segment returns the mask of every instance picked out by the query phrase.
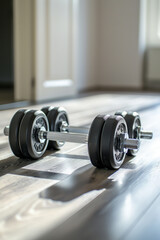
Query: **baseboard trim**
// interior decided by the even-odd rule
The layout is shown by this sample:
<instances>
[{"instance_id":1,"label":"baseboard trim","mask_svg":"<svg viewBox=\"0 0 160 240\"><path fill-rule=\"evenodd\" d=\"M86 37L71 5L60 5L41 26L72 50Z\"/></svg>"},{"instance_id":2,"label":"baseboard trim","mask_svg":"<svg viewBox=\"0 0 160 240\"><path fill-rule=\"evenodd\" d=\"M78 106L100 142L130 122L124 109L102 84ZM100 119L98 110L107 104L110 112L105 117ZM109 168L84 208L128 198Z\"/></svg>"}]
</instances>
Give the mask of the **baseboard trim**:
<instances>
[{"instance_id":1,"label":"baseboard trim","mask_svg":"<svg viewBox=\"0 0 160 240\"><path fill-rule=\"evenodd\" d=\"M27 106L31 105L31 102L27 101L19 101L21 102L16 102L5 104L1 104L0 107L0 111L5 110L16 108L29 107Z\"/></svg>"}]
</instances>

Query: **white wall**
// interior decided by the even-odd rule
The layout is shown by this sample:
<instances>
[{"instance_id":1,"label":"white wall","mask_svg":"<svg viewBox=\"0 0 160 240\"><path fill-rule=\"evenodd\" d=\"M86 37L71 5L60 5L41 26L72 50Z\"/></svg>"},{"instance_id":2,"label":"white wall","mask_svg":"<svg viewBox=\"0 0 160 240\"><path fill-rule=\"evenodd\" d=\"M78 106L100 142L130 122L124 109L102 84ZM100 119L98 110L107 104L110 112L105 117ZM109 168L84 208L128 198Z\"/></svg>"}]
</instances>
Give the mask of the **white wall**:
<instances>
[{"instance_id":1,"label":"white wall","mask_svg":"<svg viewBox=\"0 0 160 240\"><path fill-rule=\"evenodd\" d=\"M46 32L48 28L49 35L53 32L50 25L52 23L56 23L55 27L59 26L56 21L48 21L48 26L47 23L46 11L42 6L39 15L35 14L36 6L33 13L28 15L26 9L32 9L33 1L21 0L13 0L18 10L22 9L25 14L25 19L21 10L19 15L15 14L15 24L16 28L15 47L16 51L15 58L15 87L17 99L21 99L21 96L31 98L32 93L31 89L33 66L31 65L39 66L39 75L35 75L35 80L37 88L37 92L40 96L45 95L38 88L42 82L51 78L56 73L59 66L60 74L67 71L67 77L70 76L71 65L73 65L77 89L82 90L98 87L113 87L140 88L142 85L142 61L144 49L144 36L143 31L140 31L143 27L142 5L147 0L77 0L78 6L78 13L77 10L75 20L68 21L74 25L71 31L69 30L69 41L65 44L61 41L62 49L66 45L66 55L62 70L61 63L63 53L60 47L60 57L58 58L58 48L53 50L55 40L54 36L50 44L45 40L47 36ZM31 19L30 15L39 17L37 22L37 17L34 18L35 23L38 23L35 28L35 34L30 34L33 32ZM35 64L32 64L32 47L36 46L36 54L34 58ZM35 0L38 6L46 5L46 2L55 2L50 0L46 1L42 1ZM71 55L74 51L76 61L72 61ZM47 16L51 18L57 16L52 12ZM38 37L32 38L38 31L42 34ZM48 51L50 58L46 59L45 54ZM69 20L71 16L70 10L67 15ZM61 95L56 91L55 97ZM74 50L69 48L74 45ZM54 64L49 65L49 62L54 62ZM24 69L20 67L22 62ZM23 94L21 90L22 86L24 90ZM23 52L18 50L23 48ZM73 1L67 1L68 4ZM20 34L23 28L23 34ZM63 21L61 26L64 26ZM27 26L27 29L22 26ZM55 34L60 34L61 31ZM52 89L49 88L52 94ZM68 95L68 90L65 89ZM64 29L70 29L67 27ZM65 77L57 75L59 77ZM37 42L35 45L36 38ZM58 0L57 3L60 4Z\"/></svg>"},{"instance_id":2,"label":"white wall","mask_svg":"<svg viewBox=\"0 0 160 240\"><path fill-rule=\"evenodd\" d=\"M79 3L79 46L78 59L79 63L78 68L78 89L81 90L87 88L93 88L97 86L103 87L142 88L143 55L145 48L145 22L146 0L120 0L122 1L114 0L80 0Z\"/></svg>"},{"instance_id":3,"label":"white wall","mask_svg":"<svg viewBox=\"0 0 160 240\"><path fill-rule=\"evenodd\" d=\"M146 0L147 2L147 35L146 33L147 39L147 45L149 48L152 47L160 47L160 1L158 0Z\"/></svg>"},{"instance_id":4,"label":"white wall","mask_svg":"<svg viewBox=\"0 0 160 240\"><path fill-rule=\"evenodd\" d=\"M99 0L79 0L79 7L78 11L79 17L78 15L79 21L77 28L78 26L78 63L77 78L77 82L78 90L83 90L87 88L93 88L98 85L98 81L97 78L98 74L97 69L97 65L98 61L97 56L99 50L98 46L99 36L97 35L98 29L98 23L99 17L98 12L99 4Z\"/></svg>"},{"instance_id":5,"label":"white wall","mask_svg":"<svg viewBox=\"0 0 160 240\"><path fill-rule=\"evenodd\" d=\"M141 48L143 44L140 46L140 37L139 33L140 27L140 14L141 0L123 0L119 1L115 0L101 0L100 3L100 27L99 25L101 31L99 45L100 56L99 65L99 77L101 86L111 87L140 88L142 85L142 56L143 52Z\"/></svg>"}]
</instances>

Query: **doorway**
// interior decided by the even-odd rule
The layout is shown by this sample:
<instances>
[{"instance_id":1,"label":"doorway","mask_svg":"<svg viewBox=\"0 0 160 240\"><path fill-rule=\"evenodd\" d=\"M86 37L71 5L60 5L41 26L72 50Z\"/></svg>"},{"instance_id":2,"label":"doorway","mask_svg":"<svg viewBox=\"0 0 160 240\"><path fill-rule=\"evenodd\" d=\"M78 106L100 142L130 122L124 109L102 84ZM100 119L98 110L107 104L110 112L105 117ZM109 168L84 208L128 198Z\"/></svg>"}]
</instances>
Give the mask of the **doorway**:
<instances>
[{"instance_id":1,"label":"doorway","mask_svg":"<svg viewBox=\"0 0 160 240\"><path fill-rule=\"evenodd\" d=\"M0 41L0 88L0 104L2 104L9 103L14 101L14 96L13 92L14 84L13 63L13 0L1 0L0 3L0 30L1 34Z\"/></svg>"}]
</instances>

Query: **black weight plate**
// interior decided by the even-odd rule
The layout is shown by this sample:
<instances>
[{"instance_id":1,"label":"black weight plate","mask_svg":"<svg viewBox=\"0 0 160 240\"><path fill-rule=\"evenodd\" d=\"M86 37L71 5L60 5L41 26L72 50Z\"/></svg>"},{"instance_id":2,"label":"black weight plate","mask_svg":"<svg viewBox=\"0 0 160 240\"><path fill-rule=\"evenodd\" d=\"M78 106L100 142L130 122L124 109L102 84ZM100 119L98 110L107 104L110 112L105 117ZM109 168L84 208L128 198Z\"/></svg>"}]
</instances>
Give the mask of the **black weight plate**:
<instances>
[{"instance_id":1,"label":"black weight plate","mask_svg":"<svg viewBox=\"0 0 160 240\"><path fill-rule=\"evenodd\" d=\"M123 117L119 116L109 116L111 117L107 118L103 126L101 137L100 150L102 164L107 168L112 169L118 169L122 164L124 160L126 152L121 153L116 147L116 144L117 134L123 133L127 133L127 126L125 121Z\"/></svg>"},{"instance_id":2,"label":"black weight plate","mask_svg":"<svg viewBox=\"0 0 160 240\"><path fill-rule=\"evenodd\" d=\"M41 111L45 113L46 117L48 115L49 111L53 109L55 107L51 106L46 106L42 108Z\"/></svg>"},{"instance_id":3,"label":"black weight plate","mask_svg":"<svg viewBox=\"0 0 160 240\"><path fill-rule=\"evenodd\" d=\"M41 111L45 113L46 116L48 116L49 111L53 110L55 108L52 106L46 106L42 108ZM51 148L49 143L47 149L50 150Z\"/></svg>"},{"instance_id":4,"label":"black weight plate","mask_svg":"<svg viewBox=\"0 0 160 240\"><path fill-rule=\"evenodd\" d=\"M122 116L124 119L127 113L126 111L117 111L115 114L115 115L120 116Z\"/></svg>"},{"instance_id":5,"label":"black weight plate","mask_svg":"<svg viewBox=\"0 0 160 240\"><path fill-rule=\"evenodd\" d=\"M124 118L127 124L128 130L129 139L130 138L139 139L139 135L136 130L137 127L141 127L141 122L139 114L136 112L130 112L132 113L127 113ZM137 154L138 150L130 149L128 149L127 155L130 156L135 156Z\"/></svg>"},{"instance_id":6,"label":"black weight plate","mask_svg":"<svg viewBox=\"0 0 160 240\"><path fill-rule=\"evenodd\" d=\"M22 110L18 110L14 115L11 120L9 130L9 141L12 152L18 157L22 158L24 157L22 152L21 151L19 144L19 132L20 124L24 116L26 111L29 111L25 109L20 109Z\"/></svg>"},{"instance_id":7,"label":"black weight plate","mask_svg":"<svg viewBox=\"0 0 160 240\"><path fill-rule=\"evenodd\" d=\"M94 166L98 168L102 168L104 167L101 161L100 150L100 145L101 135L102 129L106 119L110 116L108 115L98 115L93 121L90 128L88 138L88 151L90 158L91 162Z\"/></svg>"},{"instance_id":8,"label":"black weight plate","mask_svg":"<svg viewBox=\"0 0 160 240\"><path fill-rule=\"evenodd\" d=\"M41 157L45 152L48 144L48 140L44 140L44 142L40 142L40 141L38 138L38 132L43 126L46 132L47 130L48 132L49 128L48 121L46 115L41 111L32 110L28 112L27 112L23 118L20 125L19 136L19 138L20 148L26 158L37 159Z\"/></svg>"},{"instance_id":9,"label":"black weight plate","mask_svg":"<svg viewBox=\"0 0 160 240\"><path fill-rule=\"evenodd\" d=\"M48 112L47 116L49 124L49 127L50 131L55 131L59 132L61 131L60 127L63 121L67 122L68 126L69 125L69 121L68 116L66 110L62 107L56 107L52 109ZM49 141L48 148L49 149L59 150L64 144L64 142L56 141Z\"/></svg>"}]
</instances>

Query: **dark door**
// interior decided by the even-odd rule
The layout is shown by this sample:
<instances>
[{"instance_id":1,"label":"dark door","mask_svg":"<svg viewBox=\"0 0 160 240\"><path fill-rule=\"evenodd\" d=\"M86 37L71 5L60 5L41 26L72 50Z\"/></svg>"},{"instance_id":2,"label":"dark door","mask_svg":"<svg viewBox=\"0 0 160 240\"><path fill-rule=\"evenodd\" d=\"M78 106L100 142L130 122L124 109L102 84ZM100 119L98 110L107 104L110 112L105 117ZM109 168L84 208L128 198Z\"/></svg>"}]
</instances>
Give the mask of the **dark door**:
<instances>
[{"instance_id":1,"label":"dark door","mask_svg":"<svg viewBox=\"0 0 160 240\"><path fill-rule=\"evenodd\" d=\"M13 0L1 0L0 3L0 87L2 90L2 87L13 87Z\"/></svg>"}]
</instances>

